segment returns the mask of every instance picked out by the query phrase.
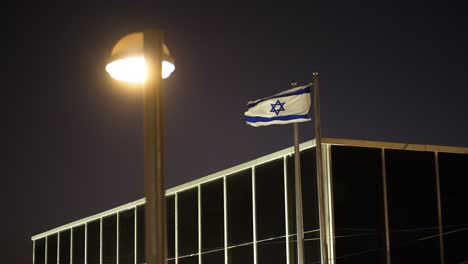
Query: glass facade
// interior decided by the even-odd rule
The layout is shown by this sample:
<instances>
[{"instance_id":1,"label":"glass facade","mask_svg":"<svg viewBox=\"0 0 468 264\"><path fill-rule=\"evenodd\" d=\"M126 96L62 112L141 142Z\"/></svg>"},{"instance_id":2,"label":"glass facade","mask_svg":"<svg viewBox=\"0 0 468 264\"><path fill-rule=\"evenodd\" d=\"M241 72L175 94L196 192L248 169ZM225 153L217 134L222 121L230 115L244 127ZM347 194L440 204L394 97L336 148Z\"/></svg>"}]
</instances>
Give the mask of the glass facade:
<instances>
[{"instance_id":1,"label":"glass facade","mask_svg":"<svg viewBox=\"0 0 468 264\"><path fill-rule=\"evenodd\" d=\"M385 150L386 163L390 238L391 258L395 263L440 263L438 219L436 179L435 162L435 157L433 152L429 152L394 150Z\"/></svg>"},{"instance_id":2,"label":"glass facade","mask_svg":"<svg viewBox=\"0 0 468 264\"><path fill-rule=\"evenodd\" d=\"M286 263L286 245L285 210L284 163L284 159L279 159L259 166L255 168L255 197L256 219L257 255L257 263Z\"/></svg>"},{"instance_id":3,"label":"glass facade","mask_svg":"<svg viewBox=\"0 0 468 264\"><path fill-rule=\"evenodd\" d=\"M384 206L381 150L374 148L365 148L341 146L331 146L333 197L335 224L335 247L337 259L335 263L385 263L386 259L385 245L385 229Z\"/></svg>"},{"instance_id":4,"label":"glass facade","mask_svg":"<svg viewBox=\"0 0 468 264\"><path fill-rule=\"evenodd\" d=\"M56 264L57 262L57 252L58 235L56 234L54 234L47 237L47 253L46 253L48 257L47 260L47 264Z\"/></svg>"},{"instance_id":5,"label":"glass facade","mask_svg":"<svg viewBox=\"0 0 468 264\"><path fill-rule=\"evenodd\" d=\"M324 184L326 200L326 215L329 220L326 225L327 241L330 248L328 257L334 263L398 263L440 263L443 257L447 263L458 263L468 259L466 248L468 237L466 226L468 219L467 210L463 210L468 202L462 181L468 174L468 154L431 151L401 150L376 144L371 147L324 144ZM167 213L167 258L169 264L214 264L218 263L297 264L294 154L288 149L228 170L223 174L216 174L182 189L175 188L166 197ZM33 237L33 264L145 264L144 201L142 200L89 218L90 222L79 221L55 230ZM321 263L319 227L315 148L310 146L301 150L301 172L305 263Z\"/></svg>"},{"instance_id":6,"label":"glass facade","mask_svg":"<svg viewBox=\"0 0 468 264\"><path fill-rule=\"evenodd\" d=\"M468 175L468 154L438 153L438 163L440 178L441 199L443 231L443 243L446 263L462 263L468 259L467 253L468 237L468 233L467 222L468 224L467 196L466 185L463 183Z\"/></svg>"},{"instance_id":7,"label":"glass facade","mask_svg":"<svg viewBox=\"0 0 468 264\"><path fill-rule=\"evenodd\" d=\"M84 264L85 262L85 231L85 227L86 226L83 225L76 227L75 226L72 230L72 263L77 264Z\"/></svg>"},{"instance_id":8,"label":"glass facade","mask_svg":"<svg viewBox=\"0 0 468 264\"><path fill-rule=\"evenodd\" d=\"M227 238L228 246L232 247L247 243L252 243L253 239L253 227L252 194L252 170L246 170L226 177L226 200L225 202L226 206Z\"/></svg>"},{"instance_id":9,"label":"glass facade","mask_svg":"<svg viewBox=\"0 0 468 264\"><path fill-rule=\"evenodd\" d=\"M178 214L177 221L178 230L177 234L178 256L184 257L199 253L198 252L198 206L198 188L191 188L193 189L186 190L178 194L177 205L178 210L177 211ZM193 262L190 257L190 260L186 260L183 262L189 263Z\"/></svg>"},{"instance_id":10,"label":"glass facade","mask_svg":"<svg viewBox=\"0 0 468 264\"><path fill-rule=\"evenodd\" d=\"M223 251L224 247L224 206L223 197L224 193L223 188L224 188L223 179L218 179L201 185L201 251L205 260L202 262L215 263L217 262L215 260L220 258L224 259L224 255Z\"/></svg>"},{"instance_id":11,"label":"glass facade","mask_svg":"<svg viewBox=\"0 0 468 264\"><path fill-rule=\"evenodd\" d=\"M87 234L86 238L87 242L86 245L87 251L87 264L100 264L100 220L97 220L87 223Z\"/></svg>"},{"instance_id":12,"label":"glass facade","mask_svg":"<svg viewBox=\"0 0 468 264\"><path fill-rule=\"evenodd\" d=\"M118 255L118 264L133 264L135 261L135 209L131 209L126 211L119 213L119 228L118 250L119 254Z\"/></svg>"},{"instance_id":13,"label":"glass facade","mask_svg":"<svg viewBox=\"0 0 468 264\"><path fill-rule=\"evenodd\" d=\"M102 219L102 264L116 264L117 260L117 215L116 214L109 216Z\"/></svg>"},{"instance_id":14,"label":"glass facade","mask_svg":"<svg viewBox=\"0 0 468 264\"><path fill-rule=\"evenodd\" d=\"M71 234L71 230L69 229L67 230L61 231L59 234L59 264L65 264L70 263L70 250L71 246L70 242ZM39 262L34 262L34 264L41 263ZM36 253L38 253L37 250Z\"/></svg>"}]
</instances>

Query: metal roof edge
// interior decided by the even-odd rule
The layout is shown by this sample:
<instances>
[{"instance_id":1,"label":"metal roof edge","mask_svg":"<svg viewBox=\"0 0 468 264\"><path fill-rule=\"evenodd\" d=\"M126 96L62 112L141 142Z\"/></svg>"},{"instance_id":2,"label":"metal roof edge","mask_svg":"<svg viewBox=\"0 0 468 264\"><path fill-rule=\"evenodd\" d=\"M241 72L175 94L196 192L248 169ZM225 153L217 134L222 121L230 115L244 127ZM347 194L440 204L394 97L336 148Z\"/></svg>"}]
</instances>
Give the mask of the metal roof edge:
<instances>
[{"instance_id":1,"label":"metal roof edge","mask_svg":"<svg viewBox=\"0 0 468 264\"><path fill-rule=\"evenodd\" d=\"M31 237L31 240L36 240L58 232L78 226L80 226L85 223L93 221L116 213L130 209L145 203L145 197L137 200L99 213L83 218L55 228L49 230L38 234Z\"/></svg>"},{"instance_id":2,"label":"metal roof edge","mask_svg":"<svg viewBox=\"0 0 468 264\"><path fill-rule=\"evenodd\" d=\"M354 146L359 147L367 147L380 148L400 150L421 151L442 152L453 153L468 154L468 147L461 147L449 146L435 145L413 144L405 143L389 142L383 141L361 140L350 139L332 138L322 138L322 143L334 145Z\"/></svg>"},{"instance_id":3,"label":"metal roof edge","mask_svg":"<svg viewBox=\"0 0 468 264\"><path fill-rule=\"evenodd\" d=\"M322 144L350 146L403 150L420 151L445 152L451 153L468 154L468 147L441 146L437 145L412 144L391 142L366 140L361 140L323 137ZM292 146L232 167L224 170L207 175L197 179L171 188L166 190L166 195L171 195L223 177L251 168L288 155L292 155L294 151ZM145 203L145 197L141 199L116 207L94 215L74 221L69 223L35 235L31 237L31 240L36 240L61 231L78 226L91 221L128 209L132 208ZM299 144L301 150L316 146L315 139L314 139Z\"/></svg>"},{"instance_id":4,"label":"metal roof edge","mask_svg":"<svg viewBox=\"0 0 468 264\"><path fill-rule=\"evenodd\" d=\"M171 188L166 190L166 197L182 191L193 188L201 184L209 182L253 167L285 156L290 155L294 152L293 147L289 147L266 155L244 163L235 166L197 179ZM31 237L31 240L36 240L58 232L96 220L113 214L122 211L132 208L145 203L145 198L141 198L141 199L116 207L97 214L80 219L35 235ZM310 140L300 144L300 148L301 150L310 148L315 146L315 139Z\"/></svg>"}]
</instances>

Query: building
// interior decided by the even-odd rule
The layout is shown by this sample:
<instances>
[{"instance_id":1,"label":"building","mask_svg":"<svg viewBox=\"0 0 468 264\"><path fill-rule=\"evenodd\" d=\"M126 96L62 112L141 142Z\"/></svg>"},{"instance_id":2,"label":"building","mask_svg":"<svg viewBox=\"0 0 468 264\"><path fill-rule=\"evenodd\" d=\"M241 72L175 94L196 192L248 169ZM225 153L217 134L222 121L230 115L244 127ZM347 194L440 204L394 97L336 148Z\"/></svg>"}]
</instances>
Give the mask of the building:
<instances>
[{"instance_id":1,"label":"building","mask_svg":"<svg viewBox=\"0 0 468 264\"><path fill-rule=\"evenodd\" d=\"M468 177L468 148L421 145L324 138L323 143L324 182L326 203L326 229L330 263L460 263L468 260L468 197L463 181ZM269 263L296 264L293 148L291 147L167 190L168 264ZM74 264L127 264L144 263L143 231L144 199L136 201L65 225L33 236L33 264L69 263ZM305 263L320 263L318 214L315 166L315 140L301 144L301 157L305 258Z\"/></svg>"}]
</instances>

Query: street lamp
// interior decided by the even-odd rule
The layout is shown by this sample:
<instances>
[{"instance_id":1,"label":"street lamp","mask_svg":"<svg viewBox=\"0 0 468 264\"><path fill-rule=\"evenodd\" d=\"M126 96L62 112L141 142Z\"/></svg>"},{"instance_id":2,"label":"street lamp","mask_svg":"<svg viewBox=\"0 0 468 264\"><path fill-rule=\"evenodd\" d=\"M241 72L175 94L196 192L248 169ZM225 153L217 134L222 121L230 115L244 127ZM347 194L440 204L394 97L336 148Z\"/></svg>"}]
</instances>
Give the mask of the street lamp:
<instances>
[{"instance_id":1,"label":"street lamp","mask_svg":"<svg viewBox=\"0 0 468 264\"><path fill-rule=\"evenodd\" d=\"M118 41L118 42L114 47L111 53L110 61L106 67L106 71L114 78L118 80L133 83L145 83L148 73L147 59L144 52L145 42L145 36L144 32L138 32L127 35ZM174 61L170 54L168 47L162 42L162 51L160 51L162 56L162 78L164 79L168 78L175 69ZM148 39L148 34L146 34L146 39Z\"/></svg>"},{"instance_id":2,"label":"street lamp","mask_svg":"<svg viewBox=\"0 0 468 264\"><path fill-rule=\"evenodd\" d=\"M163 152L163 120L162 79L168 78L175 69L174 62L164 41L162 32L156 28L141 32L129 34L118 41L112 51L109 63L106 67L106 71L115 79L128 82L144 84L144 162L145 170L144 190L146 199L145 212L145 248L146 264L164 264L166 257L166 213Z\"/></svg>"}]
</instances>

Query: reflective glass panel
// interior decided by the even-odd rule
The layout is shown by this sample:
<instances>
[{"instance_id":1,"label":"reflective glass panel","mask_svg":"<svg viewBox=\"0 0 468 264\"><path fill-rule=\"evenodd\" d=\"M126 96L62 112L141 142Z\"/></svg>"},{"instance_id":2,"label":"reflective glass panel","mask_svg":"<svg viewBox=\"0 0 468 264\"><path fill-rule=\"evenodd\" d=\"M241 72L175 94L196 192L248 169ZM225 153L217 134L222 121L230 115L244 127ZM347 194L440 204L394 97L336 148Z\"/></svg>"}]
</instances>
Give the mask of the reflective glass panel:
<instances>
[{"instance_id":1,"label":"reflective glass panel","mask_svg":"<svg viewBox=\"0 0 468 264\"><path fill-rule=\"evenodd\" d=\"M66 264L70 263L70 242L71 232L70 230L66 230L59 233L59 264Z\"/></svg>"},{"instance_id":2,"label":"reflective glass panel","mask_svg":"<svg viewBox=\"0 0 468 264\"><path fill-rule=\"evenodd\" d=\"M439 166L439 170L441 194L443 223L445 258L446 263L461 263L468 259L468 252L467 248L468 242L468 231L467 227L468 219L468 209L467 211L468 197L465 181L468 176L468 154L438 153Z\"/></svg>"},{"instance_id":3,"label":"reflective glass panel","mask_svg":"<svg viewBox=\"0 0 468 264\"><path fill-rule=\"evenodd\" d=\"M230 246L253 241L253 231L249 232L249 230L253 230L252 197L252 172L250 169L245 171L234 174L230 176L226 177L227 213L228 245Z\"/></svg>"},{"instance_id":4,"label":"reflective glass panel","mask_svg":"<svg viewBox=\"0 0 468 264\"><path fill-rule=\"evenodd\" d=\"M196 253L198 252L198 188L194 188L178 193L178 208L178 242L179 256L183 256Z\"/></svg>"},{"instance_id":5,"label":"reflective glass panel","mask_svg":"<svg viewBox=\"0 0 468 264\"><path fill-rule=\"evenodd\" d=\"M250 245L240 246L233 247L228 249L228 264L236 264L240 263L245 264L253 264L254 262L253 247L250 243Z\"/></svg>"},{"instance_id":6,"label":"reflective glass panel","mask_svg":"<svg viewBox=\"0 0 468 264\"><path fill-rule=\"evenodd\" d=\"M259 242L257 245L257 253L258 259L257 264L282 264L286 263L286 238L276 238L278 239L273 239L265 241ZM290 250L295 250L295 247Z\"/></svg>"},{"instance_id":7,"label":"reflective glass panel","mask_svg":"<svg viewBox=\"0 0 468 264\"><path fill-rule=\"evenodd\" d=\"M194 256L185 257L181 258L178 259L178 263L181 264L198 264L198 255L194 255Z\"/></svg>"},{"instance_id":8,"label":"reflective glass panel","mask_svg":"<svg viewBox=\"0 0 468 264\"><path fill-rule=\"evenodd\" d=\"M79 226L72 229L73 234L72 235L73 240L72 241L72 263L75 264L84 264L85 246L85 226L83 225Z\"/></svg>"},{"instance_id":9,"label":"reflective glass panel","mask_svg":"<svg viewBox=\"0 0 468 264\"><path fill-rule=\"evenodd\" d=\"M87 264L99 264L100 256L100 220L94 220L96 221L89 222L87 225Z\"/></svg>"},{"instance_id":10,"label":"reflective glass panel","mask_svg":"<svg viewBox=\"0 0 468 264\"><path fill-rule=\"evenodd\" d=\"M44 264L45 262L45 238L43 238L35 240L34 247L34 263L37 264Z\"/></svg>"},{"instance_id":11,"label":"reflective glass panel","mask_svg":"<svg viewBox=\"0 0 468 264\"><path fill-rule=\"evenodd\" d=\"M103 227L102 234L102 264L115 264L117 259L117 218L115 214L114 215L103 218L102 229Z\"/></svg>"},{"instance_id":12,"label":"reflective glass panel","mask_svg":"<svg viewBox=\"0 0 468 264\"><path fill-rule=\"evenodd\" d=\"M224 250L222 249L214 252L213 252L202 254L202 263L205 264L224 264Z\"/></svg>"},{"instance_id":13,"label":"reflective glass panel","mask_svg":"<svg viewBox=\"0 0 468 264\"><path fill-rule=\"evenodd\" d=\"M131 209L126 211L118 213L119 219L119 264L134 264L135 260L135 251L134 247L135 241L135 209Z\"/></svg>"},{"instance_id":14,"label":"reflective glass panel","mask_svg":"<svg viewBox=\"0 0 468 264\"><path fill-rule=\"evenodd\" d=\"M173 194L172 196L166 197L166 201L167 223L167 244L168 242L167 258L174 258L175 256L175 197Z\"/></svg>"},{"instance_id":15,"label":"reflective glass panel","mask_svg":"<svg viewBox=\"0 0 468 264\"><path fill-rule=\"evenodd\" d=\"M284 179L284 163L283 159L280 159L255 167L255 191L257 230L257 240L273 238L285 235L285 224Z\"/></svg>"},{"instance_id":16,"label":"reflective glass panel","mask_svg":"<svg viewBox=\"0 0 468 264\"><path fill-rule=\"evenodd\" d=\"M55 234L47 237L47 264L57 264L57 242L58 236L59 235Z\"/></svg>"},{"instance_id":17,"label":"reflective glass panel","mask_svg":"<svg viewBox=\"0 0 468 264\"><path fill-rule=\"evenodd\" d=\"M385 241L385 222L384 209L381 149L343 146L332 146L331 151L332 177L334 208L335 221L336 249L337 263L386 263Z\"/></svg>"},{"instance_id":18,"label":"reflective glass panel","mask_svg":"<svg viewBox=\"0 0 468 264\"><path fill-rule=\"evenodd\" d=\"M202 240L202 252L204 252L222 248L224 247L224 209L223 186L223 179L220 179L201 185L201 198Z\"/></svg>"},{"instance_id":19,"label":"reflective glass panel","mask_svg":"<svg viewBox=\"0 0 468 264\"><path fill-rule=\"evenodd\" d=\"M386 160L387 181L389 216L391 259L393 263L440 263L438 232L438 223L436 181L435 174L435 154L432 152L427 152L396 150L385 150Z\"/></svg>"},{"instance_id":20,"label":"reflective glass panel","mask_svg":"<svg viewBox=\"0 0 468 264\"><path fill-rule=\"evenodd\" d=\"M143 263L145 263L145 231L144 233L145 227L145 205L142 205L137 207L137 262L138 264Z\"/></svg>"}]
</instances>

